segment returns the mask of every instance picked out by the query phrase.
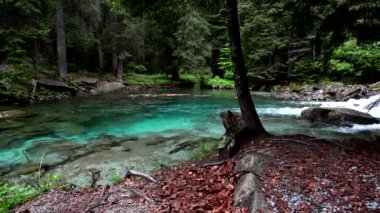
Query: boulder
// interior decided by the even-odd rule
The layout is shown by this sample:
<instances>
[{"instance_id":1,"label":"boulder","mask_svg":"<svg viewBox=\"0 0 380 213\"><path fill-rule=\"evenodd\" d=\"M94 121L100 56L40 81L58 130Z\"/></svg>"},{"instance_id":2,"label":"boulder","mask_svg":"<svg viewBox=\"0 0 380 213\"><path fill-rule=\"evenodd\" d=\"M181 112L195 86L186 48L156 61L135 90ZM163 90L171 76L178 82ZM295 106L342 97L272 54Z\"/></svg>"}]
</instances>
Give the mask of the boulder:
<instances>
[{"instance_id":1,"label":"boulder","mask_svg":"<svg viewBox=\"0 0 380 213\"><path fill-rule=\"evenodd\" d=\"M104 93L108 93L116 91L124 88L125 87L122 83L118 82L109 82L103 81L98 83L98 87L90 90L90 92L92 95L96 95Z\"/></svg>"},{"instance_id":2,"label":"boulder","mask_svg":"<svg viewBox=\"0 0 380 213\"><path fill-rule=\"evenodd\" d=\"M4 111L0 112L0 120L10 119L15 118L22 117L27 115L26 112L25 112L21 110L10 110L8 111Z\"/></svg>"},{"instance_id":3,"label":"boulder","mask_svg":"<svg viewBox=\"0 0 380 213\"><path fill-rule=\"evenodd\" d=\"M77 91L77 89L68 85L65 83L60 81L49 79L41 79L37 81L37 86L39 87L43 87L50 90L60 92L70 92L71 94L75 94Z\"/></svg>"},{"instance_id":4,"label":"boulder","mask_svg":"<svg viewBox=\"0 0 380 213\"><path fill-rule=\"evenodd\" d=\"M362 98L367 97L368 92L368 88L366 86L360 85L353 85L343 91L341 94L342 94L344 102L345 101L354 98L354 99L358 99Z\"/></svg>"},{"instance_id":5,"label":"boulder","mask_svg":"<svg viewBox=\"0 0 380 213\"><path fill-rule=\"evenodd\" d=\"M306 109L301 112L301 117L309 120L313 122L317 121L334 124L339 125L363 124L368 124L379 123L380 121L378 118L375 118L368 114L358 111L352 109L342 108L322 108L314 107Z\"/></svg>"},{"instance_id":6,"label":"boulder","mask_svg":"<svg viewBox=\"0 0 380 213\"><path fill-rule=\"evenodd\" d=\"M99 80L96 78L85 77L81 77L76 79L75 78L74 83L79 84L86 84L93 85L97 84Z\"/></svg>"}]
</instances>

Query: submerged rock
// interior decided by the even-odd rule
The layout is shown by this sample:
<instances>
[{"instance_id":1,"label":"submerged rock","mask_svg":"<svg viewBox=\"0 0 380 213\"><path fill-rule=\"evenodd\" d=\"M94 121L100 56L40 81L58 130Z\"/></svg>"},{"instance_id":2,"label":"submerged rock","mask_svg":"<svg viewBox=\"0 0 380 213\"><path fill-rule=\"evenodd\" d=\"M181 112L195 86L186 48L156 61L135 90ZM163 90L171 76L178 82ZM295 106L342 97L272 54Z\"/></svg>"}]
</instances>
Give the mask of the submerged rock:
<instances>
[{"instance_id":1,"label":"submerged rock","mask_svg":"<svg viewBox=\"0 0 380 213\"><path fill-rule=\"evenodd\" d=\"M352 109L342 108L320 108L314 107L306 109L301 112L301 117L309 120L313 122L317 121L334 124L339 125L363 124L370 124L379 123L380 121L378 118L375 118L368 114L358 111Z\"/></svg>"},{"instance_id":2,"label":"submerged rock","mask_svg":"<svg viewBox=\"0 0 380 213\"><path fill-rule=\"evenodd\" d=\"M14 118L23 117L27 115L25 111L19 110L11 110L7 111L4 111L0 112L0 120L10 119Z\"/></svg>"}]
</instances>

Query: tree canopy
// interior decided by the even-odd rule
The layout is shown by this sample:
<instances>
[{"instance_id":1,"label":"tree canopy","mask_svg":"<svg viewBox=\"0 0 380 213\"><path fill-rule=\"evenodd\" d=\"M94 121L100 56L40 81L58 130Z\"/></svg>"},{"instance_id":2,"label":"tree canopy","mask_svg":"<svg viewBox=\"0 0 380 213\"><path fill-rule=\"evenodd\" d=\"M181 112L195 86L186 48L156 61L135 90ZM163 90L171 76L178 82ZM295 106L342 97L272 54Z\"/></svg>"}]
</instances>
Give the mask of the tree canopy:
<instances>
[{"instance_id":1,"label":"tree canopy","mask_svg":"<svg viewBox=\"0 0 380 213\"><path fill-rule=\"evenodd\" d=\"M93 73L115 73L121 56L125 56L125 71L143 70L147 73L164 73L179 77L177 73L194 73L202 75L232 78L229 69L220 65L230 63L226 54L227 35L226 24L226 13L223 1L202 1L194 0L186 1L172 0L168 1L100 0L75 1L69 0L63 2L63 28L65 32L64 42L66 46L68 75L83 70ZM249 85L269 84L293 81L316 81L334 79L345 76L345 80L353 82L379 81L379 52L380 22L379 17L380 7L375 0L363 1L336 0L332 1L288 0L275 1L271 0L242 0L238 2L243 51L246 62ZM57 58L62 57L57 54L57 30L56 26L57 0L37 1L7 0L0 2L0 61L8 80L31 79L43 71L58 72ZM353 54L361 60L352 61ZM356 51L340 51L349 48Z\"/></svg>"}]
</instances>

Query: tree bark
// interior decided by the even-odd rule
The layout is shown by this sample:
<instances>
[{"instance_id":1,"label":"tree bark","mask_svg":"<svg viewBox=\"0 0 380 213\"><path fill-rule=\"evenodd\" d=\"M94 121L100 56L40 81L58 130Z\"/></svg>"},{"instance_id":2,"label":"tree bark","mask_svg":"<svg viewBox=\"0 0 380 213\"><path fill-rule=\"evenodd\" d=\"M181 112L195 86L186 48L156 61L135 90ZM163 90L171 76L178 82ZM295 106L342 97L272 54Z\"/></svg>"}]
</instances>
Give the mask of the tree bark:
<instances>
[{"instance_id":1,"label":"tree bark","mask_svg":"<svg viewBox=\"0 0 380 213\"><path fill-rule=\"evenodd\" d=\"M313 59L315 60L320 58L321 54L322 45L322 41L320 32L316 32L314 40L313 53Z\"/></svg>"},{"instance_id":2,"label":"tree bark","mask_svg":"<svg viewBox=\"0 0 380 213\"><path fill-rule=\"evenodd\" d=\"M113 41L112 54L112 70L115 74L117 72L118 62L118 58L117 54L115 41Z\"/></svg>"},{"instance_id":3,"label":"tree bark","mask_svg":"<svg viewBox=\"0 0 380 213\"><path fill-rule=\"evenodd\" d=\"M40 45L38 39L36 39L38 38L34 39L33 56L33 70L34 72L38 71L40 64L42 60L42 56L40 50Z\"/></svg>"},{"instance_id":4,"label":"tree bark","mask_svg":"<svg viewBox=\"0 0 380 213\"><path fill-rule=\"evenodd\" d=\"M99 65L100 70L104 71L105 65L105 58L102 45L101 41L99 40L97 44L98 51Z\"/></svg>"},{"instance_id":5,"label":"tree bark","mask_svg":"<svg viewBox=\"0 0 380 213\"><path fill-rule=\"evenodd\" d=\"M230 42L231 54L231 59L233 63L233 67L235 78L236 91L243 119L248 128L256 134L267 134L267 133L262 124L256 111L255 106L252 99L250 94L249 87L247 79L247 70L245 65L244 60L241 44L240 31L238 16L237 4L237 0L226 0L227 18L227 24L228 34Z\"/></svg>"},{"instance_id":6,"label":"tree bark","mask_svg":"<svg viewBox=\"0 0 380 213\"><path fill-rule=\"evenodd\" d=\"M125 53L121 53L118 57L117 62L118 60L117 65L116 78L116 82L117 81L122 83L123 81L123 73L124 65L124 61L126 57Z\"/></svg>"},{"instance_id":7,"label":"tree bark","mask_svg":"<svg viewBox=\"0 0 380 213\"><path fill-rule=\"evenodd\" d=\"M60 75L65 82L67 79L67 65L66 48L65 39L64 18L63 5L64 7L63 1L65 0L57 0L57 8L56 21L57 41L57 50L58 70Z\"/></svg>"}]
</instances>

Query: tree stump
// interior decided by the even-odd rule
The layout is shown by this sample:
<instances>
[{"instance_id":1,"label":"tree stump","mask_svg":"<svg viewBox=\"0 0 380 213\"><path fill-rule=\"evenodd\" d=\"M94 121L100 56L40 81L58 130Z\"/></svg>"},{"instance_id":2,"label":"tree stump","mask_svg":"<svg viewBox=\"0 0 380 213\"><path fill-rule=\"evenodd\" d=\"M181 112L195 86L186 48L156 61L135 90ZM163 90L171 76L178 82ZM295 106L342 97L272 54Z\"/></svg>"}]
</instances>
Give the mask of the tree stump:
<instances>
[{"instance_id":1,"label":"tree stump","mask_svg":"<svg viewBox=\"0 0 380 213\"><path fill-rule=\"evenodd\" d=\"M240 147L239 143L241 142L244 137L249 137L251 132L245 123L241 116L235 115L230 111L226 111L228 112L222 112L221 115L222 120L224 128L226 129L226 131L225 135L227 139L227 143L223 151L226 151L228 157L233 157L239 151Z\"/></svg>"}]
</instances>

